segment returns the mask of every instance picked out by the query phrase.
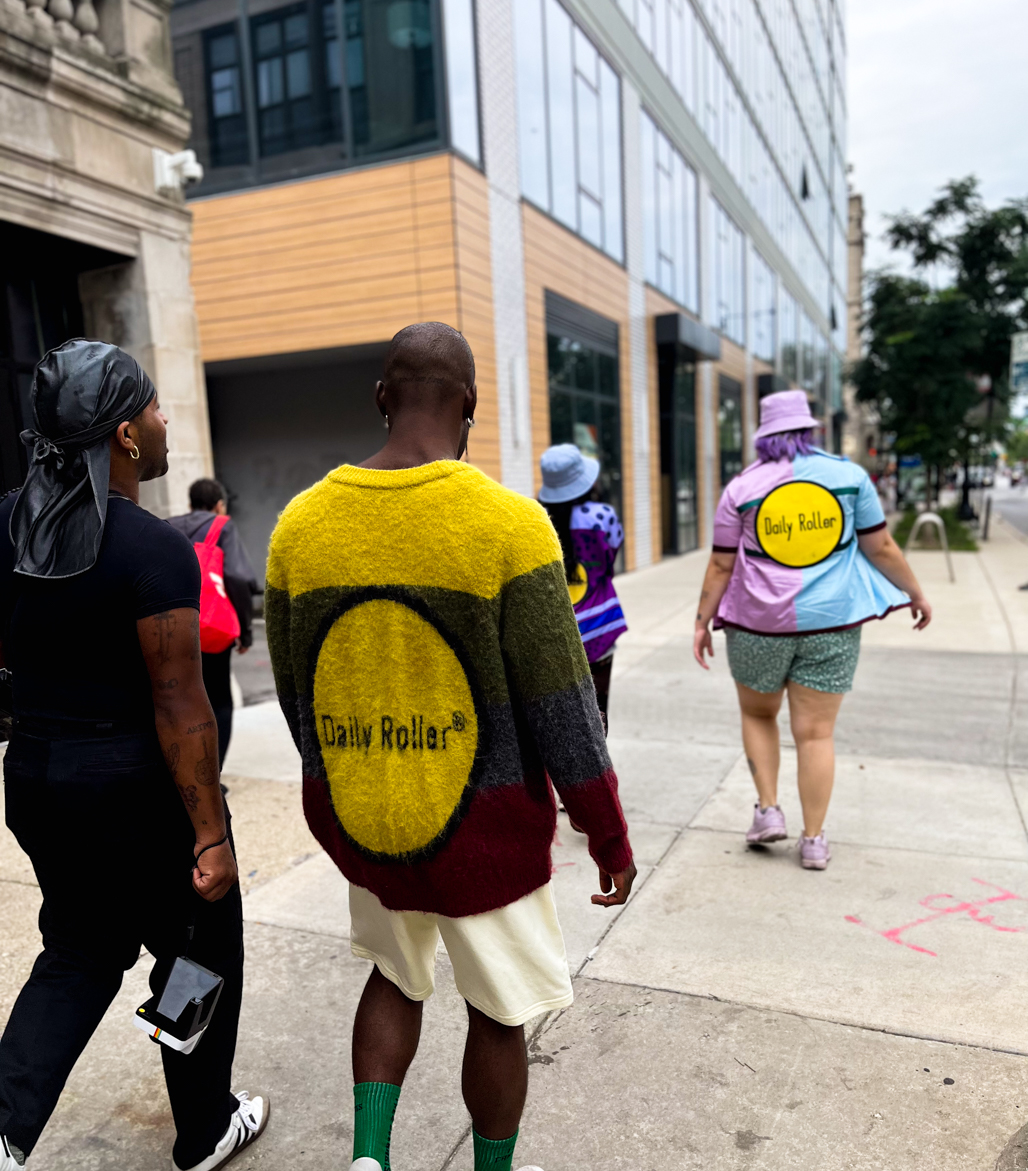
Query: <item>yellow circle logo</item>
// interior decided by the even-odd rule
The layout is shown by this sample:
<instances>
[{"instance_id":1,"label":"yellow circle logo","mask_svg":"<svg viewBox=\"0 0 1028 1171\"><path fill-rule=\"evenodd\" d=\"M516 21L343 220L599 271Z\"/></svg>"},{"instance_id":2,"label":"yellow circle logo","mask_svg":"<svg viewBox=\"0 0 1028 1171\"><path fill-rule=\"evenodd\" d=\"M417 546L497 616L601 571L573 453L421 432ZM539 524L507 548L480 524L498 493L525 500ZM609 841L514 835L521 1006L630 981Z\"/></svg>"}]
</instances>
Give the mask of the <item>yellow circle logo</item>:
<instances>
[{"instance_id":1,"label":"yellow circle logo","mask_svg":"<svg viewBox=\"0 0 1028 1171\"><path fill-rule=\"evenodd\" d=\"M479 736L476 706L469 678L453 646L416 600L402 601L380 595L354 601L332 622L318 650L313 675L313 704L319 742L333 805L342 829L359 849L394 859L426 851L458 819L477 754Z\"/></svg>"},{"instance_id":2,"label":"yellow circle logo","mask_svg":"<svg viewBox=\"0 0 1028 1171\"><path fill-rule=\"evenodd\" d=\"M573 577L568 583L569 594L572 605L576 605L582 600L586 593L588 586L588 576L584 566L578 561L575 566Z\"/></svg>"},{"instance_id":3,"label":"yellow circle logo","mask_svg":"<svg viewBox=\"0 0 1028 1171\"><path fill-rule=\"evenodd\" d=\"M779 564L795 568L810 567L824 560L834 552L842 540L844 520L841 504L835 495L821 485L810 481L791 481L776 488L764 498L757 511L755 536L762 551Z\"/></svg>"}]
</instances>

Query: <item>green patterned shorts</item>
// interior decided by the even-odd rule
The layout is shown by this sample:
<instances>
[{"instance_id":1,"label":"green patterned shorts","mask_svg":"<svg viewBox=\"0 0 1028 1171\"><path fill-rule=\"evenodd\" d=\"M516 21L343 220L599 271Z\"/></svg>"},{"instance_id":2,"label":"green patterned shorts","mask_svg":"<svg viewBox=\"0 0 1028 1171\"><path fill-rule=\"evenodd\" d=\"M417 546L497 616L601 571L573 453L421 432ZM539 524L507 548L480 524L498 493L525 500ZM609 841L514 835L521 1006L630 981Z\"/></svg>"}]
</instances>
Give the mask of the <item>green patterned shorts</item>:
<instances>
[{"instance_id":1,"label":"green patterned shorts","mask_svg":"<svg viewBox=\"0 0 1028 1171\"><path fill-rule=\"evenodd\" d=\"M790 680L810 689L828 693L841 694L851 690L859 656L861 630L860 626L845 631L788 636L769 636L726 627L727 651L731 674L736 682L761 693L777 693Z\"/></svg>"}]
</instances>

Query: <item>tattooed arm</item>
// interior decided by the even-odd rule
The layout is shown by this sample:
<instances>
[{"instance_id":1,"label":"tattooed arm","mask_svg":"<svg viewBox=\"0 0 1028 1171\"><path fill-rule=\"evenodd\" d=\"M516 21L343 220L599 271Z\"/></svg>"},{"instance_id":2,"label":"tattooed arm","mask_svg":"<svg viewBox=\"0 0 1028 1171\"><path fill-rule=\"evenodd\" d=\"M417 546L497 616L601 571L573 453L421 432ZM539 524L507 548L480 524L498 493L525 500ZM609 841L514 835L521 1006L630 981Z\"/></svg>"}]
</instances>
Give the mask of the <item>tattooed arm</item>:
<instances>
[{"instance_id":1,"label":"tattooed arm","mask_svg":"<svg viewBox=\"0 0 1028 1171\"><path fill-rule=\"evenodd\" d=\"M138 636L151 681L157 733L170 775L176 785L192 821L196 837L195 854L226 836L226 819L219 782L217 725L202 681L198 611L180 607L137 621ZM205 851L193 873L193 886L202 897L213 902L225 895L237 879L235 860L229 842Z\"/></svg>"}]
</instances>

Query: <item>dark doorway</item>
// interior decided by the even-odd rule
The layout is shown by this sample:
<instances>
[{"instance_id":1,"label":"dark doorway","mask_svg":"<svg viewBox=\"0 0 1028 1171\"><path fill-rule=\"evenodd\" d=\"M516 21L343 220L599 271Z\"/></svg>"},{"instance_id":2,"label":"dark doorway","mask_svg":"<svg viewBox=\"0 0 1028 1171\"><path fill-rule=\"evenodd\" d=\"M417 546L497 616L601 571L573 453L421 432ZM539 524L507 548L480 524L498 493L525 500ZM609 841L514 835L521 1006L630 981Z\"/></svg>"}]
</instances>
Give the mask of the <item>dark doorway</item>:
<instances>
[{"instance_id":1,"label":"dark doorway","mask_svg":"<svg viewBox=\"0 0 1028 1171\"><path fill-rule=\"evenodd\" d=\"M600 461L599 493L601 500L613 506L623 525L619 369L617 324L583 307L547 291L546 305L551 443L574 443L584 454Z\"/></svg>"},{"instance_id":2,"label":"dark doorway","mask_svg":"<svg viewBox=\"0 0 1028 1171\"><path fill-rule=\"evenodd\" d=\"M694 352L679 344L660 344L658 349L660 432L662 546L665 555L685 553L698 547L696 386L696 365Z\"/></svg>"},{"instance_id":3,"label":"dark doorway","mask_svg":"<svg viewBox=\"0 0 1028 1171\"><path fill-rule=\"evenodd\" d=\"M721 374L719 378L719 401L718 426L720 461L720 481L722 488L743 469L743 460L742 385L737 381Z\"/></svg>"},{"instance_id":4,"label":"dark doorway","mask_svg":"<svg viewBox=\"0 0 1028 1171\"><path fill-rule=\"evenodd\" d=\"M215 473L227 490L229 508L263 584L268 542L279 513L292 498L343 463L359 463L374 453L387 439L382 420L373 401L374 387L381 373L386 344L278 355L206 364L206 377Z\"/></svg>"},{"instance_id":5,"label":"dark doorway","mask_svg":"<svg viewBox=\"0 0 1028 1171\"><path fill-rule=\"evenodd\" d=\"M32 424L30 393L33 371L40 358L50 349L84 333L83 314L78 285L79 273L124 261L124 257L9 223L0 222L0 433L0 495L22 484L27 470L27 452L18 435Z\"/></svg>"}]
</instances>

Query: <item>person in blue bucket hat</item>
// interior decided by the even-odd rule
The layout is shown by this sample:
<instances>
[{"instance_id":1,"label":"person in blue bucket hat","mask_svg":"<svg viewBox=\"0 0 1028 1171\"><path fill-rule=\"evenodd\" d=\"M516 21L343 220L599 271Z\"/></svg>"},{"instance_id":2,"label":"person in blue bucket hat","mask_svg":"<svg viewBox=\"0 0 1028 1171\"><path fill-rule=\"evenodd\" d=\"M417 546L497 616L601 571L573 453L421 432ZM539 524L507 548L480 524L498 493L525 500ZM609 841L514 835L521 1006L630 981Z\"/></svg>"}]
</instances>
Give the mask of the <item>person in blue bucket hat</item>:
<instances>
[{"instance_id":1,"label":"person in blue bucket hat","mask_svg":"<svg viewBox=\"0 0 1028 1171\"><path fill-rule=\"evenodd\" d=\"M624 539L623 528L612 505L599 502L597 487L600 469L599 461L583 454L576 445L567 443L552 446L543 453L540 463L543 482L538 499L547 510L561 543L568 586L590 667L605 733L608 725L608 705L611 673L616 640L628 628L613 582L615 559Z\"/></svg>"}]
</instances>

